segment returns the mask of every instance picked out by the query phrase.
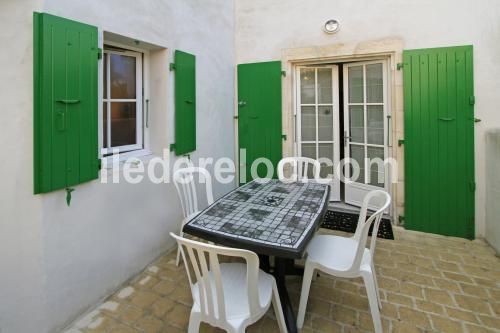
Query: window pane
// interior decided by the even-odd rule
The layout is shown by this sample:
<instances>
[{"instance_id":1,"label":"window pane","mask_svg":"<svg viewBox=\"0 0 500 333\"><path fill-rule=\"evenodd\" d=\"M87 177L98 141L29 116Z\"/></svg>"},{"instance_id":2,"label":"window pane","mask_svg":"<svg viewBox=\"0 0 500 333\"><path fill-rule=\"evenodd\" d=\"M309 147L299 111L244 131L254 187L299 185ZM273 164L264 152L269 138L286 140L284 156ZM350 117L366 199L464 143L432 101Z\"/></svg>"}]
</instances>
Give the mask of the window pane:
<instances>
[{"instance_id":1,"label":"window pane","mask_svg":"<svg viewBox=\"0 0 500 333\"><path fill-rule=\"evenodd\" d=\"M301 156L316 159L316 144L312 143L303 143L301 147Z\"/></svg>"},{"instance_id":2,"label":"window pane","mask_svg":"<svg viewBox=\"0 0 500 333\"><path fill-rule=\"evenodd\" d=\"M315 104L315 69L302 68L300 69L301 85L300 89L301 93L301 104Z\"/></svg>"},{"instance_id":3,"label":"window pane","mask_svg":"<svg viewBox=\"0 0 500 333\"><path fill-rule=\"evenodd\" d=\"M384 187L385 175L383 163L384 157L384 148L372 147L367 147L367 155L369 160L370 170L370 184L376 186Z\"/></svg>"},{"instance_id":4,"label":"window pane","mask_svg":"<svg viewBox=\"0 0 500 333\"><path fill-rule=\"evenodd\" d=\"M363 66L355 66L353 67L348 67L348 79L349 99L349 103L362 103L364 99L363 86Z\"/></svg>"},{"instance_id":5,"label":"window pane","mask_svg":"<svg viewBox=\"0 0 500 333\"><path fill-rule=\"evenodd\" d=\"M316 141L316 122L315 107L307 106L301 107L301 141Z\"/></svg>"},{"instance_id":6,"label":"window pane","mask_svg":"<svg viewBox=\"0 0 500 333\"><path fill-rule=\"evenodd\" d=\"M107 73L107 60L108 56L109 55L105 54L103 56L103 98L106 99L107 97L107 84L108 80Z\"/></svg>"},{"instance_id":7,"label":"window pane","mask_svg":"<svg viewBox=\"0 0 500 333\"><path fill-rule=\"evenodd\" d=\"M379 105L367 105L367 139L368 143L373 144L384 145L384 127L383 110L383 106Z\"/></svg>"},{"instance_id":8,"label":"window pane","mask_svg":"<svg viewBox=\"0 0 500 333\"><path fill-rule=\"evenodd\" d=\"M320 141L333 141L333 106L319 106L318 111L318 136Z\"/></svg>"},{"instance_id":9,"label":"window pane","mask_svg":"<svg viewBox=\"0 0 500 333\"><path fill-rule=\"evenodd\" d=\"M367 102L372 103L383 103L383 68L382 64L372 64L366 66L366 80Z\"/></svg>"},{"instance_id":10,"label":"window pane","mask_svg":"<svg viewBox=\"0 0 500 333\"><path fill-rule=\"evenodd\" d=\"M350 145L350 157L354 160L359 164L359 177L356 179L354 179L354 174L353 169L354 167L352 163L350 163L351 172L350 175L352 181L355 181L359 183L364 183L365 181L364 172L365 174L364 155L364 146Z\"/></svg>"},{"instance_id":11,"label":"window pane","mask_svg":"<svg viewBox=\"0 0 500 333\"><path fill-rule=\"evenodd\" d=\"M136 99L136 58L128 56L113 54L111 54L110 64L111 98L114 99Z\"/></svg>"},{"instance_id":12,"label":"window pane","mask_svg":"<svg viewBox=\"0 0 500 333\"><path fill-rule=\"evenodd\" d=\"M329 143L321 143L318 148L319 158L327 158L331 161L329 162L330 166L329 166L325 163L321 163L320 176L322 178L327 178L329 175L332 179L333 177L334 172L333 165L333 144Z\"/></svg>"},{"instance_id":13,"label":"window pane","mask_svg":"<svg viewBox=\"0 0 500 333\"><path fill-rule=\"evenodd\" d=\"M318 100L320 104L332 104L332 68L318 68Z\"/></svg>"},{"instance_id":14,"label":"window pane","mask_svg":"<svg viewBox=\"0 0 500 333\"><path fill-rule=\"evenodd\" d=\"M103 105L103 148L107 148L108 146L108 142L107 138L108 132L108 119L107 102L104 102Z\"/></svg>"},{"instance_id":15,"label":"window pane","mask_svg":"<svg viewBox=\"0 0 500 333\"><path fill-rule=\"evenodd\" d=\"M350 141L355 142L364 143L364 111L363 106L351 105L349 108L349 114L350 136Z\"/></svg>"},{"instance_id":16,"label":"window pane","mask_svg":"<svg viewBox=\"0 0 500 333\"><path fill-rule=\"evenodd\" d=\"M136 144L136 102L113 102L111 105L111 146L115 147L127 145Z\"/></svg>"}]
</instances>

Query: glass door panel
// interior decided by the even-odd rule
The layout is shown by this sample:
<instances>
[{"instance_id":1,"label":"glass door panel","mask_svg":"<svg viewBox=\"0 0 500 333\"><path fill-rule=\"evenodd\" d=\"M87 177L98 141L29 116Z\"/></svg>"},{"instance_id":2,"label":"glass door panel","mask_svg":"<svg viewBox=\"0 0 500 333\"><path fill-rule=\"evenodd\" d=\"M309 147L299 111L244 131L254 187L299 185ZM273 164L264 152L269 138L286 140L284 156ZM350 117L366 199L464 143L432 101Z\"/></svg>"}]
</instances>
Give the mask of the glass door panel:
<instances>
[{"instance_id":1,"label":"glass door panel","mask_svg":"<svg viewBox=\"0 0 500 333\"><path fill-rule=\"evenodd\" d=\"M387 136L386 120L387 114L386 101L385 62L380 61L362 62L344 65L344 96L344 112L348 113L344 115L344 126L346 130L345 147L345 157L356 161L359 166L359 173L354 170L352 163L346 170L346 177L351 180L345 182L345 202L361 206L365 195L371 190L379 188L388 188L387 179L384 163L388 148L385 144ZM359 175L356 180L353 176Z\"/></svg>"},{"instance_id":2,"label":"glass door panel","mask_svg":"<svg viewBox=\"0 0 500 333\"><path fill-rule=\"evenodd\" d=\"M338 70L338 66L331 66L313 67L297 67L297 109L297 127L298 155L315 159L328 158L330 162L321 164L320 176L325 179L330 179L332 184L331 193L331 200L340 200L340 181L334 177L334 165L339 164L339 127Z\"/></svg>"}]
</instances>

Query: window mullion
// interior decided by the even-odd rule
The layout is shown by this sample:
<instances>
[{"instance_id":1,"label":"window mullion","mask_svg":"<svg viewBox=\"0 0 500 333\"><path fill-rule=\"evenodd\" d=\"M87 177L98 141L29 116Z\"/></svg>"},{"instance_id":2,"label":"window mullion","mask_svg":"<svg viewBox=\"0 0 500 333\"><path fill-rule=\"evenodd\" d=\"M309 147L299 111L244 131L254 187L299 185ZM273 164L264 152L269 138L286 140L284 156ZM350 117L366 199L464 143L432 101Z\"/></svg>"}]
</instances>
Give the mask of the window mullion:
<instances>
[{"instance_id":1,"label":"window mullion","mask_svg":"<svg viewBox=\"0 0 500 333\"><path fill-rule=\"evenodd\" d=\"M318 102L319 104L318 91L318 68L315 68L315 128L315 155L317 160L319 157L319 142L318 144L319 139L318 132L319 120L318 107L319 109Z\"/></svg>"},{"instance_id":2,"label":"window mullion","mask_svg":"<svg viewBox=\"0 0 500 333\"><path fill-rule=\"evenodd\" d=\"M365 174L364 181L366 185L367 183L368 178L367 161L367 145L368 141L367 134L367 91L366 86L367 88L366 76L366 65L363 65L363 98L364 126L364 170Z\"/></svg>"},{"instance_id":3,"label":"window mullion","mask_svg":"<svg viewBox=\"0 0 500 333\"><path fill-rule=\"evenodd\" d=\"M107 102L107 139L106 137L107 143L107 148L111 150L111 114L111 91L110 87L111 85L110 68L111 58L108 53L106 73L107 78L106 83L107 81L107 87L106 87L108 99Z\"/></svg>"}]
</instances>

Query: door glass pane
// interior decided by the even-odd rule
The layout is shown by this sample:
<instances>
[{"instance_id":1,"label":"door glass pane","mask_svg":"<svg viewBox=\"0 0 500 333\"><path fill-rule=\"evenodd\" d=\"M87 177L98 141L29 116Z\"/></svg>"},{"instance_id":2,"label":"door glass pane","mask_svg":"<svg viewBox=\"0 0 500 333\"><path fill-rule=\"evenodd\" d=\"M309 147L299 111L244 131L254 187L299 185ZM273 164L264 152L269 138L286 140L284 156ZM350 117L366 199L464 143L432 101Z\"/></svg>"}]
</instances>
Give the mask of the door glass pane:
<instances>
[{"instance_id":1,"label":"door glass pane","mask_svg":"<svg viewBox=\"0 0 500 333\"><path fill-rule=\"evenodd\" d=\"M359 105L350 105L349 108L349 113L350 139L351 142L355 142L364 143L364 110L363 106Z\"/></svg>"},{"instance_id":2,"label":"door glass pane","mask_svg":"<svg viewBox=\"0 0 500 333\"><path fill-rule=\"evenodd\" d=\"M104 102L103 105L103 148L107 148L108 146L108 142L107 138L108 132L108 119L107 102Z\"/></svg>"},{"instance_id":3,"label":"door glass pane","mask_svg":"<svg viewBox=\"0 0 500 333\"><path fill-rule=\"evenodd\" d=\"M383 105L367 105L367 141L369 144L373 144L384 145L384 128L383 109Z\"/></svg>"},{"instance_id":4,"label":"door glass pane","mask_svg":"<svg viewBox=\"0 0 500 333\"><path fill-rule=\"evenodd\" d=\"M311 106L303 106L301 109L301 141L316 141L316 116L315 107Z\"/></svg>"},{"instance_id":5,"label":"door glass pane","mask_svg":"<svg viewBox=\"0 0 500 333\"><path fill-rule=\"evenodd\" d=\"M318 149L319 158L325 158L329 159L329 160L328 164L324 163L321 163L320 176L322 178L326 178L328 177L333 178L334 171L333 162L333 144L329 143L320 143Z\"/></svg>"},{"instance_id":6,"label":"door glass pane","mask_svg":"<svg viewBox=\"0 0 500 333\"><path fill-rule=\"evenodd\" d=\"M364 155L364 146L352 145L350 145L350 157L358 163L359 167L359 177L356 179L354 179L354 174L355 174L353 169L354 167L352 163L350 163L351 172L350 173L351 180L360 183L364 183L365 181L364 172L365 174Z\"/></svg>"},{"instance_id":7,"label":"door glass pane","mask_svg":"<svg viewBox=\"0 0 500 333\"><path fill-rule=\"evenodd\" d=\"M305 68L301 68L300 70L301 82L300 86L301 96L301 104L315 104L315 69Z\"/></svg>"},{"instance_id":8,"label":"door glass pane","mask_svg":"<svg viewBox=\"0 0 500 333\"><path fill-rule=\"evenodd\" d=\"M381 63L377 64L366 65L366 85L367 103L383 103L383 67Z\"/></svg>"},{"instance_id":9,"label":"door glass pane","mask_svg":"<svg viewBox=\"0 0 500 333\"><path fill-rule=\"evenodd\" d=\"M319 141L333 141L333 106L318 106L318 135Z\"/></svg>"},{"instance_id":10,"label":"door glass pane","mask_svg":"<svg viewBox=\"0 0 500 333\"><path fill-rule=\"evenodd\" d=\"M103 98L106 99L107 97L107 80L108 82L107 73L107 60L108 56L109 55L105 54L103 56Z\"/></svg>"},{"instance_id":11,"label":"door glass pane","mask_svg":"<svg viewBox=\"0 0 500 333\"><path fill-rule=\"evenodd\" d=\"M321 104L332 104L332 68L318 68L318 102Z\"/></svg>"},{"instance_id":12,"label":"door glass pane","mask_svg":"<svg viewBox=\"0 0 500 333\"><path fill-rule=\"evenodd\" d=\"M114 54L111 54L110 65L111 98L116 99L136 99L136 58L134 57Z\"/></svg>"},{"instance_id":13,"label":"door glass pane","mask_svg":"<svg viewBox=\"0 0 500 333\"><path fill-rule=\"evenodd\" d=\"M374 147L367 147L367 156L369 160L370 172L370 179L369 184L380 187L384 187L385 178L385 174L383 162L384 158L384 148Z\"/></svg>"},{"instance_id":14,"label":"door glass pane","mask_svg":"<svg viewBox=\"0 0 500 333\"><path fill-rule=\"evenodd\" d=\"M136 102L113 102L111 105L111 146L115 147L127 145L136 144Z\"/></svg>"},{"instance_id":15,"label":"door glass pane","mask_svg":"<svg viewBox=\"0 0 500 333\"><path fill-rule=\"evenodd\" d=\"M301 156L306 157L313 158L311 159L316 159L316 144L312 143L303 143L301 146Z\"/></svg>"},{"instance_id":16,"label":"door glass pane","mask_svg":"<svg viewBox=\"0 0 500 333\"><path fill-rule=\"evenodd\" d=\"M363 84L363 66L354 66L352 67L348 67L348 81L349 99L349 103L362 103L364 99Z\"/></svg>"}]
</instances>

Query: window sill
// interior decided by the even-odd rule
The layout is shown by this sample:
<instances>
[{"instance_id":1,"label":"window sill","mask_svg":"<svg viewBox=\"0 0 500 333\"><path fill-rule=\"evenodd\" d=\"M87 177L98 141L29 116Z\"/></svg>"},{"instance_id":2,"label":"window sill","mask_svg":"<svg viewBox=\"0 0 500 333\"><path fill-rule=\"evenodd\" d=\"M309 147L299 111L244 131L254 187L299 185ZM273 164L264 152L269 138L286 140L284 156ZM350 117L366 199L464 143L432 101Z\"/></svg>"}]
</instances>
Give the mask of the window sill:
<instances>
[{"instance_id":1,"label":"window sill","mask_svg":"<svg viewBox=\"0 0 500 333\"><path fill-rule=\"evenodd\" d=\"M119 167L121 167L127 162L132 163L138 160L145 162L149 161L153 155L151 151L147 149L142 149L118 154L118 159ZM113 155L109 155L111 156L102 157L101 164L103 169L109 170L113 168Z\"/></svg>"}]
</instances>

